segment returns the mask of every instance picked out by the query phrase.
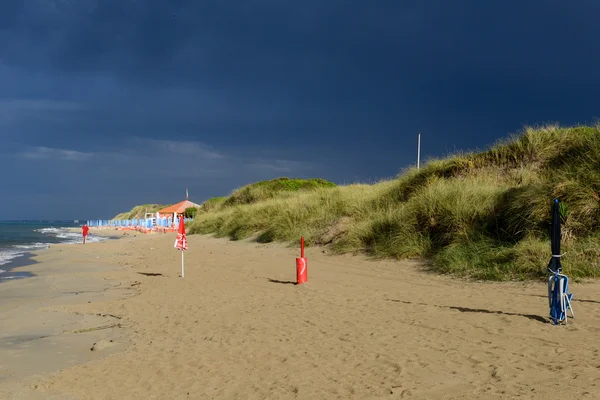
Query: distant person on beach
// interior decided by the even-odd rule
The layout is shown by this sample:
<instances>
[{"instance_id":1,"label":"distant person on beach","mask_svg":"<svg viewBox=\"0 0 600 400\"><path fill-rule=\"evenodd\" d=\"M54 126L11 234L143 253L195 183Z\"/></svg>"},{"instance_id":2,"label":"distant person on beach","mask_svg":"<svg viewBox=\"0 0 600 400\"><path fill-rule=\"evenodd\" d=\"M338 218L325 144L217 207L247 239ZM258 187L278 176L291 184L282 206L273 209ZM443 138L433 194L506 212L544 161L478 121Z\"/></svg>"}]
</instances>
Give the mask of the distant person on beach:
<instances>
[{"instance_id":1,"label":"distant person on beach","mask_svg":"<svg viewBox=\"0 0 600 400\"><path fill-rule=\"evenodd\" d=\"M83 238L83 244L87 243L86 242L86 240L89 230L89 226L88 228L87 224L84 224L82 228Z\"/></svg>"}]
</instances>

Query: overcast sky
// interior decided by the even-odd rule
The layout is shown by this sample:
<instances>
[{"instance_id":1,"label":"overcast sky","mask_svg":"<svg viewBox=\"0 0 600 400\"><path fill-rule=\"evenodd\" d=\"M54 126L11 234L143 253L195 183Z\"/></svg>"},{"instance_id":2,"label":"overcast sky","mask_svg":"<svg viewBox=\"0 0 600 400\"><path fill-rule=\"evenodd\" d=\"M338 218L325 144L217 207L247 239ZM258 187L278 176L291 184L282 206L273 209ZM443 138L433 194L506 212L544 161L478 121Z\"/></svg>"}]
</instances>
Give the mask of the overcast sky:
<instances>
[{"instance_id":1,"label":"overcast sky","mask_svg":"<svg viewBox=\"0 0 600 400\"><path fill-rule=\"evenodd\" d=\"M422 158L439 157L455 151L481 149L527 125L555 122L565 125L595 122L600 112L599 1L583 0L572 2L549 0L494 1L312 0L201 1L131 0L2 0L0 4L0 168L3 184L0 193L0 219L79 219L108 218L139 203L174 203L184 199L186 186L193 202L230 193L234 188L254 181L284 176L326 178L339 184L393 177L407 166L416 164L417 132L422 131Z\"/></svg>"}]
</instances>

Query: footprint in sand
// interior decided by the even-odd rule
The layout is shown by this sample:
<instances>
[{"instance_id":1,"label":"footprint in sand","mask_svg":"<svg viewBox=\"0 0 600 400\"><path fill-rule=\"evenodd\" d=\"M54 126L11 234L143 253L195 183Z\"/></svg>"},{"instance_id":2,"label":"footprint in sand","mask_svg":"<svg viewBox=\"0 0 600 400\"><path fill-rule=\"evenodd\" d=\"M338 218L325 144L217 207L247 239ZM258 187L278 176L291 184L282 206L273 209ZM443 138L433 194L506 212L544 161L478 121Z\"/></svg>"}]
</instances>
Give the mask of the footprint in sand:
<instances>
[{"instance_id":1,"label":"footprint in sand","mask_svg":"<svg viewBox=\"0 0 600 400\"><path fill-rule=\"evenodd\" d=\"M92 351L101 351L105 349L113 346L117 344L112 340L107 340L103 339L99 341L95 343L94 343L90 349Z\"/></svg>"}]
</instances>

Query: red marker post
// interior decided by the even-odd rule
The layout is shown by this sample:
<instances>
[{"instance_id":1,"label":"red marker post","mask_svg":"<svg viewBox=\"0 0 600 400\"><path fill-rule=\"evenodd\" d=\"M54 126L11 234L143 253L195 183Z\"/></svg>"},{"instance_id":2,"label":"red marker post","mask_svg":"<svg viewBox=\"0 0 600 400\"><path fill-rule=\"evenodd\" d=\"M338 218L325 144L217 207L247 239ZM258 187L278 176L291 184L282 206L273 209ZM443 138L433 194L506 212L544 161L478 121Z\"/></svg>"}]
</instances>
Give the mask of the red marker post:
<instances>
[{"instance_id":1,"label":"red marker post","mask_svg":"<svg viewBox=\"0 0 600 400\"><path fill-rule=\"evenodd\" d=\"M307 281L307 260L304 256L304 239L302 236L301 241L301 257L297 258L296 259L297 284L301 284Z\"/></svg>"}]
</instances>

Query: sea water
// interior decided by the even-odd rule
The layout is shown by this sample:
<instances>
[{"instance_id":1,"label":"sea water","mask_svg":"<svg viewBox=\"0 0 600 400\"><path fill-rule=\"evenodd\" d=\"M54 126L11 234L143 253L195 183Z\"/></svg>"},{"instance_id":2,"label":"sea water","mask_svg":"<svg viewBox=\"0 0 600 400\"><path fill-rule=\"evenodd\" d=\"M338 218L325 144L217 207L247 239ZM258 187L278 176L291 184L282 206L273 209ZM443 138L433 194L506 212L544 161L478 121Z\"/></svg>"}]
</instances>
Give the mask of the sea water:
<instances>
[{"instance_id":1,"label":"sea water","mask_svg":"<svg viewBox=\"0 0 600 400\"><path fill-rule=\"evenodd\" d=\"M72 221L0 221L0 282L4 280L21 278L27 276L26 274L11 273L10 266L14 261L32 251L47 248L53 244L62 243L73 244L82 243L82 232L69 232L74 228L80 228L83 224ZM101 237L95 236L90 233L87 238L87 242L96 242L106 239Z\"/></svg>"}]
</instances>

